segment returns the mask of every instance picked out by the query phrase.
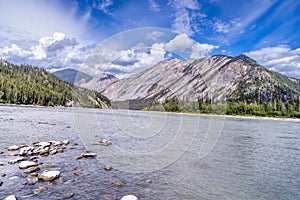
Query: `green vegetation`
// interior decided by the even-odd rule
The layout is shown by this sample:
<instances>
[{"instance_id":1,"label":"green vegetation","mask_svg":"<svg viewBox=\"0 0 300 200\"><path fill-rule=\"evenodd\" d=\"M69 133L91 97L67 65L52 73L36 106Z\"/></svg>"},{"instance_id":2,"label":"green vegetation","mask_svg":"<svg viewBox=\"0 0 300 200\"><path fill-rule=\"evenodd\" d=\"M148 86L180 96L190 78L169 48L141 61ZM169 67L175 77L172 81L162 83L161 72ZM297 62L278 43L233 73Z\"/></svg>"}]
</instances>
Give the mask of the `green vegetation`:
<instances>
[{"instance_id":1,"label":"green vegetation","mask_svg":"<svg viewBox=\"0 0 300 200\"><path fill-rule=\"evenodd\" d=\"M30 105L28 104L47 106L70 106L93 107L100 108L104 105L110 106L110 102L108 98L97 92L75 86L74 85L63 81L58 78L44 69L27 65L14 65L0 60L0 103L23 104Z\"/></svg>"},{"instance_id":2,"label":"green vegetation","mask_svg":"<svg viewBox=\"0 0 300 200\"><path fill-rule=\"evenodd\" d=\"M180 101L176 98L167 99L161 104L157 103L153 103L143 109L149 111L162 111L173 112L196 113L216 114L231 115L254 116L277 117L281 117L300 118L300 95L296 101L291 101L284 103L280 100L272 102L260 103L255 102L253 103L247 103L246 101L240 102L213 103L199 98L197 102Z\"/></svg>"}]
</instances>

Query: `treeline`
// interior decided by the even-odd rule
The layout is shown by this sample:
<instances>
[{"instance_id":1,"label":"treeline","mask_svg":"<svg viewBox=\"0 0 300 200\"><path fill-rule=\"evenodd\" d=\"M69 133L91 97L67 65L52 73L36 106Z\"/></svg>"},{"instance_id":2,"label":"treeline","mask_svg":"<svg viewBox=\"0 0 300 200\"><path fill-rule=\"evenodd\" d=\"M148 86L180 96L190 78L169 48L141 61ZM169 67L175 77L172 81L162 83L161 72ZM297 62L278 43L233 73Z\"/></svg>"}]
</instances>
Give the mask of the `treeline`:
<instances>
[{"instance_id":1,"label":"treeline","mask_svg":"<svg viewBox=\"0 0 300 200\"><path fill-rule=\"evenodd\" d=\"M0 103L21 104L30 105L28 104L47 106L71 106L94 107L101 107L105 104L110 106L110 102L108 98L97 92L78 87L61 80L52 74L43 69L29 65L14 65L0 60Z\"/></svg>"},{"instance_id":2,"label":"treeline","mask_svg":"<svg viewBox=\"0 0 300 200\"><path fill-rule=\"evenodd\" d=\"M275 117L283 117L300 118L300 97L298 97L296 101L292 100L288 102L284 103L280 100L272 102L260 103L255 102L253 103L247 103L246 101L238 102L232 102L214 103L208 100L198 99L198 101L192 102L184 101L180 101L176 98L172 98L166 99L162 104L156 103L152 103L148 106L142 110L153 111L180 112L195 113L217 114L230 115L258 116Z\"/></svg>"}]
</instances>

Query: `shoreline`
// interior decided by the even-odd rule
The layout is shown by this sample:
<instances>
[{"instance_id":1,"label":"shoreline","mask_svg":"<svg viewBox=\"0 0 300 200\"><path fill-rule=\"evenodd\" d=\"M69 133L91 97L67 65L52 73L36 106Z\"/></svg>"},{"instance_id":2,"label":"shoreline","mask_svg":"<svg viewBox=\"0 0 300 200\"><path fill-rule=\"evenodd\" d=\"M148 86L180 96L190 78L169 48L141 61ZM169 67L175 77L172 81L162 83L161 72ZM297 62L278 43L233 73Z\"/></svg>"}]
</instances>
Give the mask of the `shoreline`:
<instances>
[{"instance_id":1,"label":"shoreline","mask_svg":"<svg viewBox=\"0 0 300 200\"><path fill-rule=\"evenodd\" d=\"M251 119L266 120L281 121L285 121L300 122L300 118L277 117L268 117L251 115L247 116L243 115L221 115L210 113L199 113L179 112L172 112L154 111L134 110L129 110L132 111L136 111L152 113L163 113L167 114L184 115L196 116L217 117L231 118L242 119ZM57 109L55 108L66 109L75 109L73 108L88 109L107 110L120 110L129 111L125 109L104 109L77 107L56 106L47 106L35 105L15 104L8 104L0 103L0 107L6 106L7 107L15 107L34 108L52 108Z\"/></svg>"}]
</instances>

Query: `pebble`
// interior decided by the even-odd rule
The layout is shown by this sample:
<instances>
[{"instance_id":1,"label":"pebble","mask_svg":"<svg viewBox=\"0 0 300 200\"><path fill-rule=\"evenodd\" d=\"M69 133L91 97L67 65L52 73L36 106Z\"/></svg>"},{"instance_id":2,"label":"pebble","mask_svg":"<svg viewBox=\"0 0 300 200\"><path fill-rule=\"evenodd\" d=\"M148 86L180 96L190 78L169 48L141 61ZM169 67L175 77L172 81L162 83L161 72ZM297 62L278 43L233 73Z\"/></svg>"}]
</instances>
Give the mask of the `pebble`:
<instances>
[{"instance_id":1,"label":"pebble","mask_svg":"<svg viewBox=\"0 0 300 200\"><path fill-rule=\"evenodd\" d=\"M86 158L94 158L98 155L94 153L82 153L82 155L81 153L79 157L77 157L77 159Z\"/></svg>"},{"instance_id":2,"label":"pebble","mask_svg":"<svg viewBox=\"0 0 300 200\"><path fill-rule=\"evenodd\" d=\"M55 170L53 171L45 171L38 176L38 178L43 180L44 181L51 181L59 177L60 173L60 171Z\"/></svg>"},{"instance_id":3,"label":"pebble","mask_svg":"<svg viewBox=\"0 0 300 200\"><path fill-rule=\"evenodd\" d=\"M2 162L0 162L0 166L4 166L4 163Z\"/></svg>"},{"instance_id":4,"label":"pebble","mask_svg":"<svg viewBox=\"0 0 300 200\"><path fill-rule=\"evenodd\" d=\"M2 186L3 182L1 180L0 183L0 188Z\"/></svg>"},{"instance_id":5,"label":"pebble","mask_svg":"<svg viewBox=\"0 0 300 200\"><path fill-rule=\"evenodd\" d=\"M112 144L112 142L108 140L104 139L103 139L98 143L105 146L108 146Z\"/></svg>"},{"instance_id":6,"label":"pebble","mask_svg":"<svg viewBox=\"0 0 300 200\"><path fill-rule=\"evenodd\" d=\"M19 164L19 168L21 169L25 169L33 166L37 166L38 164L36 162L30 161L23 161Z\"/></svg>"},{"instance_id":7,"label":"pebble","mask_svg":"<svg viewBox=\"0 0 300 200\"><path fill-rule=\"evenodd\" d=\"M63 139L62 144L67 145L70 143L68 140L64 140Z\"/></svg>"},{"instance_id":8,"label":"pebble","mask_svg":"<svg viewBox=\"0 0 300 200\"><path fill-rule=\"evenodd\" d=\"M17 200L17 197L14 195L9 195L11 196L7 196L4 200Z\"/></svg>"},{"instance_id":9,"label":"pebble","mask_svg":"<svg viewBox=\"0 0 300 200\"><path fill-rule=\"evenodd\" d=\"M138 198L134 195L127 195L125 196L124 196L120 199L123 200L138 200Z\"/></svg>"},{"instance_id":10,"label":"pebble","mask_svg":"<svg viewBox=\"0 0 300 200\"><path fill-rule=\"evenodd\" d=\"M12 160L8 161L9 164L14 164L19 162L22 161L26 160L26 158L22 157L24 158L19 158Z\"/></svg>"},{"instance_id":11,"label":"pebble","mask_svg":"<svg viewBox=\"0 0 300 200\"><path fill-rule=\"evenodd\" d=\"M112 186L121 187L125 185L124 183L120 182L111 182L111 184Z\"/></svg>"},{"instance_id":12,"label":"pebble","mask_svg":"<svg viewBox=\"0 0 300 200\"><path fill-rule=\"evenodd\" d=\"M65 194L65 199L68 199L73 197L74 195L74 193L72 192Z\"/></svg>"},{"instance_id":13,"label":"pebble","mask_svg":"<svg viewBox=\"0 0 300 200\"><path fill-rule=\"evenodd\" d=\"M103 167L105 168L104 169L107 171L109 171L113 169L111 166L107 165Z\"/></svg>"}]
</instances>

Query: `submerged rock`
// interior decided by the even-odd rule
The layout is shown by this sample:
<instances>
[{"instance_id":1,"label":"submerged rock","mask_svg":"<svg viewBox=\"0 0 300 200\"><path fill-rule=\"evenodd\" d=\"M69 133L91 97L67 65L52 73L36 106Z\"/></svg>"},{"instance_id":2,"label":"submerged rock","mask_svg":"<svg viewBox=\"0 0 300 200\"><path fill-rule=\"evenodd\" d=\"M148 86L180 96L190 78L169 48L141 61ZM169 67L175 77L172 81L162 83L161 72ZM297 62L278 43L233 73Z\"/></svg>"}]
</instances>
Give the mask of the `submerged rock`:
<instances>
[{"instance_id":1,"label":"submerged rock","mask_svg":"<svg viewBox=\"0 0 300 200\"><path fill-rule=\"evenodd\" d=\"M19 158L12 160L8 161L9 164L13 164L26 160L26 158L22 157L23 158Z\"/></svg>"},{"instance_id":2,"label":"submerged rock","mask_svg":"<svg viewBox=\"0 0 300 200\"><path fill-rule=\"evenodd\" d=\"M39 165L35 162L31 161L23 161L19 164L19 168L21 169L25 169L31 167Z\"/></svg>"},{"instance_id":3,"label":"submerged rock","mask_svg":"<svg viewBox=\"0 0 300 200\"><path fill-rule=\"evenodd\" d=\"M60 173L60 171L56 170L52 171L45 171L38 176L38 178L44 181L51 181L59 177Z\"/></svg>"},{"instance_id":4,"label":"submerged rock","mask_svg":"<svg viewBox=\"0 0 300 200\"><path fill-rule=\"evenodd\" d=\"M46 187L43 186L39 187L39 188L34 190L34 194L37 195L45 191L46 189Z\"/></svg>"},{"instance_id":5,"label":"submerged rock","mask_svg":"<svg viewBox=\"0 0 300 200\"><path fill-rule=\"evenodd\" d=\"M26 179L26 183L29 185L33 185L37 183L38 182L38 178L36 177L30 176Z\"/></svg>"},{"instance_id":6,"label":"submerged rock","mask_svg":"<svg viewBox=\"0 0 300 200\"><path fill-rule=\"evenodd\" d=\"M123 200L138 200L138 198L134 195L127 195L125 196L124 196L120 199Z\"/></svg>"}]
</instances>

